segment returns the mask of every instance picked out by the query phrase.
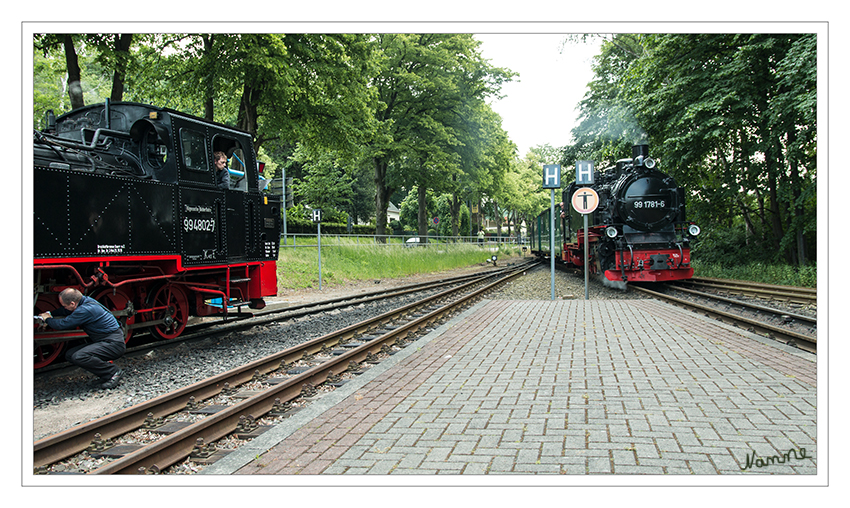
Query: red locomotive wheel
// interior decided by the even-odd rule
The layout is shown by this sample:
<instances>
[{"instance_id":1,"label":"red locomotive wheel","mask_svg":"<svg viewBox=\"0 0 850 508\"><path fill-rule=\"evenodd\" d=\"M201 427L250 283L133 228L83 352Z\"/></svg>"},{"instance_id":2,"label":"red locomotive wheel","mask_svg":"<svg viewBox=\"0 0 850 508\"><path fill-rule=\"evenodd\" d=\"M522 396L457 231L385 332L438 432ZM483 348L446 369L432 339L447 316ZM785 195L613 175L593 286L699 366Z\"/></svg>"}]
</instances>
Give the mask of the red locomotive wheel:
<instances>
[{"instance_id":1,"label":"red locomotive wheel","mask_svg":"<svg viewBox=\"0 0 850 508\"><path fill-rule=\"evenodd\" d=\"M45 367L50 364L59 357L64 349L65 342L61 342L59 343L47 344L34 347L34 369L39 369Z\"/></svg>"},{"instance_id":2,"label":"red locomotive wheel","mask_svg":"<svg viewBox=\"0 0 850 508\"><path fill-rule=\"evenodd\" d=\"M64 349L65 343L62 342L50 344L43 344L38 346L34 346L34 369L42 368L50 364L60 356ZM58 300L52 303L43 297L39 297L34 308L34 315L53 310L58 307ZM38 326L34 324L34 331Z\"/></svg>"},{"instance_id":3,"label":"red locomotive wheel","mask_svg":"<svg viewBox=\"0 0 850 508\"><path fill-rule=\"evenodd\" d=\"M122 311L127 309L129 303L132 307L130 299L124 291L120 290L114 293L114 290L106 288L94 295L94 299L101 303L105 308L111 312L116 311ZM133 334L133 330L128 327L135 323L136 315L122 316L117 318L125 334L125 343L128 343Z\"/></svg>"},{"instance_id":4,"label":"red locomotive wheel","mask_svg":"<svg viewBox=\"0 0 850 508\"><path fill-rule=\"evenodd\" d=\"M189 302L185 291L180 285L166 284L161 286L154 292L149 304L153 309L153 320L162 320L165 321L151 326L150 331L159 338L168 340L178 337L184 330L189 317Z\"/></svg>"}]
</instances>

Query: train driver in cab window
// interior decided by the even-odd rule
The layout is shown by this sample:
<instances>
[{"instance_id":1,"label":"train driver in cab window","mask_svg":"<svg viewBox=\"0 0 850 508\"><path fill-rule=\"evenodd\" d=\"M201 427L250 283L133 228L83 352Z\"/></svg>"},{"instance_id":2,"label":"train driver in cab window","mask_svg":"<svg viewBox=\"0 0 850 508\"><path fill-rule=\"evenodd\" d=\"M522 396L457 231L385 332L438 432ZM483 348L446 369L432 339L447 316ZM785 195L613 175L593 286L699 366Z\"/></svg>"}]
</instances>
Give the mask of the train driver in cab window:
<instances>
[{"instance_id":1,"label":"train driver in cab window","mask_svg":"<svg viewBox=\"0 0 850 508\"><path fill-rule=\"evenodd\" d=\"M227 158L224 152L216 151L213 154L214 163L216 175L217 186L222 189L230 189L230 176L227 167Z\"/></svg>"}]
</instances>

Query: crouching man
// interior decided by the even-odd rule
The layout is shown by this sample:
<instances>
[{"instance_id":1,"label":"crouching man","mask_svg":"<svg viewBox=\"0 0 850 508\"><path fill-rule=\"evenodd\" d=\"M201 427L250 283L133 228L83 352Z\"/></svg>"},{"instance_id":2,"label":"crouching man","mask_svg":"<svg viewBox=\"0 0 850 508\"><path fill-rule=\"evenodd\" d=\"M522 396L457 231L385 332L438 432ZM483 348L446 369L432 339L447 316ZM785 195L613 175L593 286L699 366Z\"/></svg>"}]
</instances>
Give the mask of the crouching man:
<instances>
[{"instance_id":1,"label":"crouching man","mask_svg":"<svg viewBox=\"0 0 850 508\"><path fill-rule=\"evenodd\" d=\"M115 388L125 373L109 361L119 359L125 352L124 334L117 320L107 309L93 298L84 296L76 289L68 288L59 293L59 301L62 307L53 311L40 314L47 325L56 330L67 330L79 327L89 336L87 343L69 349L65 356L69 362L94 374L100 378L100 387L106 389Z\"/></svg>"}]
</instances>

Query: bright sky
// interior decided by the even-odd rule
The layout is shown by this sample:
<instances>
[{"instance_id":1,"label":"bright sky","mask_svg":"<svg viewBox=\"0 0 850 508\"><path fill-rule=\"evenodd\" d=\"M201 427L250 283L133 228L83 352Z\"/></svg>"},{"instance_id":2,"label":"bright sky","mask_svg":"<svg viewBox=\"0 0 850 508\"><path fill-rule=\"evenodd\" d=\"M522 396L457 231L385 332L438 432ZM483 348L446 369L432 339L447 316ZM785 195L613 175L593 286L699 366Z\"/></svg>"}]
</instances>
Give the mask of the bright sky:
<instances>
[{"instance_id":1,"label":"bright sky","mask_svg":"<svg viewBox=\"0 0 850 508\"><path fill-rule=\"evenodd\" d=\"M523 157L532 146L549 144L555 148L569 144L571 130L575 125L578 114L577 105L586 92L586 86L593 76L591 68L592 57L598 53L601 42L598 38L588 43L566 43L562 53L559 49L565 34L475 34L476 38L482 42L481 53L492 65L509 69L520 74L514 81L503 86L502 93L506 97L493 103L492 108L503 118L503 127L518 148L518 156Z\"/></svg>"}]
</instances>

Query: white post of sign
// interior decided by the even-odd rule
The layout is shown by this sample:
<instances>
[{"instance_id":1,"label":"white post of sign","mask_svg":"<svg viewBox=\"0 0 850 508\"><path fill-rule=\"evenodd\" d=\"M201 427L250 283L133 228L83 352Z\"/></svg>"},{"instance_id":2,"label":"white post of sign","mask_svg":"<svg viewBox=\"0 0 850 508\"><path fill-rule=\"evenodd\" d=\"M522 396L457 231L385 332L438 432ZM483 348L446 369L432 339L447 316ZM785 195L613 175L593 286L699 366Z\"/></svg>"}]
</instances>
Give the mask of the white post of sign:
<instances>
[{"instance_id":1,"label":"white post of sign","mask_svg":"<svg viewBox=\"0 0 850 508\"><path fill-rule=\"evenodd\" d=\"M589 272L588 268L589 250L588 218L588 214L583 214L584 240L584 266L585 300L589 300L589 294L588 290L589 284Z\"/></svg>"},{"instance_id":2,"label":"white post of sign","mask_svg":"<svg viewBox=\"0 0 850 508\"><path fill-rule=\"evenodd\" d=\"M313 219L317 224L317 234L318 256L319 283L319 290L322 291L322 278L321 255L321 209L314 209L313 212Z\"/></svg>"},{"instance_id":3,"label":"white post of sign","mask_svg":"<svg viewBox=\"0 0 850 508\"><path fill-rule=\"evenodd\" d=\"M320 221L317 225L317 231L318 253L318 259L319 281L319 290L322 291L322 279L321 256L321 224Z\"/></svg>"},{"instance_id":4,"label":"white post of sign","mask_svg":"<svg viewBox=\"0 0 850 508\"><path fill-rule=\"evenodd\" d=\"M282 210L283 226L284 246L288 245L287 244L287 224L286 201L286 172L284 167L282 171L282 178L283 186L282 184L281 206Z\"/></svg>"},{"instance_id":5,"label":"white post of sign","mask_svg":"<svg viewBox=\"0 0 850 508\"><path fill-rule=\"evenodd\" d=\"M551 188L551 201L550 214L551 218L550 227L550 257L551 291L551 300L555 301L555 228L555 190Z\"/></svg>"},{"instance_id":6,"label":"white post of sign","mask_svg":"<svg viewBox=\"0 0 850 508\"><path fill-rule=\"evenodd\" d=\"M584 187L575 191L571 199L572 205L575 210L583 215L584 243L584 257L585 293L585 300L589 299L588 289L589 283L589 272L588 268L589 248L588 215L595 211L599 202L599 197L596 191L589 187Z\"/></svg>"},{"instance_id":7,"label":"white post of sign","mask_svg":"<svg viewBox=\"0 0 850 508\"><path fill-rule=\"evenodd\" d=\"M550 261L551 295L551 300L555 300L555 203L555 189L560 188L560 173L561 167L559 164L543 165L544 172L543 187L551 189L550 224Z\"/></svg>"}]
</instances>

